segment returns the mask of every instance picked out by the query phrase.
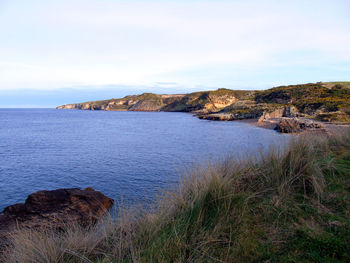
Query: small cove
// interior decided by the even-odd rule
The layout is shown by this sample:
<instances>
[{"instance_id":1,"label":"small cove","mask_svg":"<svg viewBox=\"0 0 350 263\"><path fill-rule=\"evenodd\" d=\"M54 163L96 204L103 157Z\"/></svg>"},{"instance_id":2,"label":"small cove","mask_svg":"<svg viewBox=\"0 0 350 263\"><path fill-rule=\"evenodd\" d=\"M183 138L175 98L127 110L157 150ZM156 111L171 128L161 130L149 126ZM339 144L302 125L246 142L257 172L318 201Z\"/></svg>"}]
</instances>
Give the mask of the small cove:
<instances>
[{"instance_id":1,"label":"small cove","mask_svg":"<svg viewBox=\"0 0 350 263\"><path fill-rule=\"evenodd\" d=\"M41 190L76 187L84 188L90 186L117 200L121 199L132 202L146 202L153 199L160 190L175 186L179 179L179 175L184 169L209 160L221 159L228 155L236 156L253 153L267 148L272 144L280 144L286 141L288 137L271 130L259 128L245 122L217 122L201 120L185 113L153 112L117 112L41 109L0 109L0 211L8 205L24 201L28 194Z\"/></svg>"}]
</instances>

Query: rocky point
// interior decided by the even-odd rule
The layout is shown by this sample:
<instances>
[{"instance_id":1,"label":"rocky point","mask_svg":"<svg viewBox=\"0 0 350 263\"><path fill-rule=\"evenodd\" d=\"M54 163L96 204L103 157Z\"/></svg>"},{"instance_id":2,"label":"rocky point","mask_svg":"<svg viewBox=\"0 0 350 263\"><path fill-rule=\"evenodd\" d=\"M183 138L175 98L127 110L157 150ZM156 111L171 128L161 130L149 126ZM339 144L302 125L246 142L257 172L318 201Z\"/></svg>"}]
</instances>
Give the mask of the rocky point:
<instances>
[{"instance_id":1,"label":"rocky point","mask_svg":"<svg viewBox=\"0 0 350 263\"><path fill-rule=\"evenodd\" d=\"M102 193L91 188L87 188L83 190L76 188L60 189L49 191L39 191L29 195L24 203L16 204L6 207L0 215L0 243L4 242L7 236L14 231L24 228L28 228L32 229L46 227L60 228L66 224L74 222L83 226L87 226L95 223L109 211L113 205L113 199L107 197Z\"/></svg>"}]
</instances>

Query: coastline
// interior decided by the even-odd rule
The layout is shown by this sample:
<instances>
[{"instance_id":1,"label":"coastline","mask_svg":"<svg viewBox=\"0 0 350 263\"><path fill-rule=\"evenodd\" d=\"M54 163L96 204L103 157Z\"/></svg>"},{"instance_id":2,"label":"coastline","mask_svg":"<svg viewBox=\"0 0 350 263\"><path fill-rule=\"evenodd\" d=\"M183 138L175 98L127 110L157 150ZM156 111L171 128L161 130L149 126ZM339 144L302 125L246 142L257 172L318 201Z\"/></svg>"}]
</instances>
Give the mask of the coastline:
<instances>
[{"instance_id":1,"label":"coastline","mask_svg":"<svg viewBox=\"0 0 350 263\"><path fill-rule=\"evenodd\" d=\"M263 121L265 122L261 122L257 121L260 120L257 118L255 119L249 119L237 120L235 121L240 122L247 123L256 127L272 130L276 127L276 123L269 122Z\"/></svg>"},{"instance_id":2,"label":"coastline","mask_svg":"<svg viewBox=\"0 0 350 263\"><path fill-rule=\"evenodd\" d=\"M216 90L194 92L186 94L166 94L144 93L137 95L130 95L120 98L61 105L57 109L99 110L112 111L136 111L169 112L188 112L200 119L219 121L245 121L257 127L268 129L274 129L282 133L300 133L306 131L332 130L336 127L349 127L350 119L350 84L343 82L311 83L276 87L264 90L232 90L223 88Z\"/></svg>"},{"instance_id":3,"label":"coastline","mask_svg":"<svg viewBox=\"0 0 350 263\"><path fill-rule=\"evenodd\" d=\"M259 122L260 118L251 118L233 119L231 114L221 113L211 113L207 114L192 112L180 112L183 113L190 114L195 117L201 120L214 121L227 121L240 122L247 123L256 127L271 130L277 130L276 132L280 132L282 131L278 131L278 126L282 120L293 120L297 122L309 122L317 124L318 127L313 127L311 128L307 127L300 130L294 131L282 132L282 133L296 134L307 133L323 133L332 134L342 129L350 128L350 123L332 123L326 122L316 121L312 119L301 117L283 117L281 116L273 118L266 118ZM129 112L129 110L122 109L114 110L99 109L90 111L108 111ZM136 112L170 112L168 111L158 111L136 110ZM65 110L90 110L88 109L66 108ZM55 108L60 110L62 108Z\"/></svg>"},{"instance_id":4,"label":"coastline","mask_svg":"<svg viewBox=\"0 0 350 263\"><path fill-rule=\"evenodd\" d=\"M273 151L263 153L261 160L250 159L246 160L231 158L190 171L186 175L186 181L157 199L153 210L123 207L117 221L103 215L105 210L98 206L102 216L96 224L85 227L84 222L74 221L61 227L56 224L35 228L30 226L12 234L9 242L0 253L0 262L40 262L42 258L49 258L51 262L61 262L62 258L73 259L68 262L81 262L82 258L89 262L165 262L172 261L176 262L191 261L195 258L200 262L208 262L208 255L215 255L221 262L264 262L267 258L279 262L314 262L314 256L330 261L348 262L349 238L349 223L348 204L344 198L349 192L349 181L350 157L349 153L350 133L344 133L333 136L298 136L280 153ZM7 210L10 216L17 211L21 212L23 205L16 205ZM42 198L35 198L35 208L42 207ZM55 207L61 207L60 203L54 198ZM60 211L54 210L52 214L56 215ZM247 122L256 124L256 119ZM111 202L108 197L103 197L107 202ZM85 189L89 194L92 189ZM75 199L67 198L68 202Z\"/></svg>"},{"instance_id":5,"label":"coastline","mask_svg":"<svg viewBox=\"0 0 350 263\"><path fill-rule=\"evenodd\" d=\"M325 123L319 122L322 127L323 128L318 129L310 130L312 129L307 129L297 133L289 133L292 134L296 134L315 133L325 133L329 135L334 134L340 131L341 130L349 129L350 128L350 124L329 123ZM259 122L259 119L255 118L257 119L251 119L235 120L233 121L247 123L256 127L262 128L264 129L275 130L276 126L280 120L270 121L263 121Z\"/></svg>"}]
</instances>

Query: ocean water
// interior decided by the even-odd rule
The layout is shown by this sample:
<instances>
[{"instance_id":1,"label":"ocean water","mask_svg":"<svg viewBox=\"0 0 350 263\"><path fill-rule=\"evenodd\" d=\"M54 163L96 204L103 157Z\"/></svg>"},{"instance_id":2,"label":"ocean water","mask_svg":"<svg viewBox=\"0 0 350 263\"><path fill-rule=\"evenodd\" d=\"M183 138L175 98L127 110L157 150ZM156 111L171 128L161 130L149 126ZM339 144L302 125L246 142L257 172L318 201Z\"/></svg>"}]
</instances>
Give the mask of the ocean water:
<instances>
[{"instance_id":1,"label":"ocean water","mask_svg":"<svg viewBox=\"0 0 350 263\"><path fill-rule=\"evenodd\" d=\"M255 127L244 122L219 122L200 120L187 113L143 112L117 112L40 109L0 109L0 211L8 205L24 201L29 194L39 190L76 187L84 188L89 186L101 191L109 197L126 202L149 202L163 189L174 187L184 169L208 160L220 159L229 154L236 156L246 153L253 153L266 148L273 143L282 144L289 136L279 134L274 131Z\"/></svg>"}]
</instances>

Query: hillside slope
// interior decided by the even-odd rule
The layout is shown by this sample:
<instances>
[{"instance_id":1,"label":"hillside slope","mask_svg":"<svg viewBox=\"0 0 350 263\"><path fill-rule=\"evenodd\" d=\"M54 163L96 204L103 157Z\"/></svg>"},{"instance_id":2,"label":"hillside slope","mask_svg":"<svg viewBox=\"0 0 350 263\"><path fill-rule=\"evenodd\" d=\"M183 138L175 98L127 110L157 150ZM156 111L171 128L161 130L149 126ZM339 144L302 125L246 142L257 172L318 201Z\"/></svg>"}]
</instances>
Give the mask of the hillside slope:
<instances>
[{"instance_id":1,"label":"hillside slope","mask_svg":"<svg viewBox=\"0 0 350 263\"><path fill-rule=\"evenodd\" d=\"M161 95L150 93L144 93L140 95L133 95L118 99L114 99L73 104L69 104L57 107L57 109L71 109L94 110L103 110L118 111L122 110L135 111L181 111L185 112L208 111L218 111L238 100L244 96L252 93L252 91L241 91L225 89L218 89L220 90L212 91L198 92L187 94L165 95Z\"/></svg>"},{"instance_id":2,"label":"hillside slope","mask_svg":"<svg viewBox=\"0 0 350 263\"><path fill-rule=\"evenodd\" d=\"M306 84L277 87L262 91L235 90L223 89L219 89L215 91L210 91L196 92L188 94L166 95L161 95L150 93L146 93L139 95L127 96L123 98L64 105L56 108L59 109L105 110L110 111L162 111L193 112L199 114L201 118L215 119L212 114L220 119L230 120L239 119L259 118L265 115L288 108L288 112L294 113L284 117L296 116L303 117L325 122L331 122L346 123L350 122L350 82L319 82ZM220 117L225 115L225 119Z\"/></svg>"},{"instance_id":3,"label":"hillside slope","mask_svg":"<svg viewBox=\"0 0 350 263\"><path fill-rule=\"evenodd\" d=\"M3 255L2 262L68 262L75 263L90 262L241 262L350 262L350 135L349 131L332 136L322 136L294 137L289 146L278 151L278 147L253 158L238 159L229 157L223 162L201 166L189 173L177 190L165 194L152 210L132 209L120 210L118 220L111 219L87 229L77 225L67 225L66 229L57 231L45 228L41 230L22 230L12 237L12 242Z\"/></svg>"}]
</instances>

